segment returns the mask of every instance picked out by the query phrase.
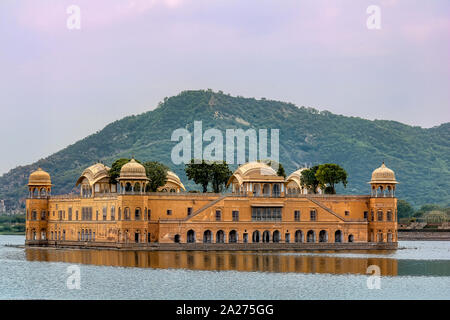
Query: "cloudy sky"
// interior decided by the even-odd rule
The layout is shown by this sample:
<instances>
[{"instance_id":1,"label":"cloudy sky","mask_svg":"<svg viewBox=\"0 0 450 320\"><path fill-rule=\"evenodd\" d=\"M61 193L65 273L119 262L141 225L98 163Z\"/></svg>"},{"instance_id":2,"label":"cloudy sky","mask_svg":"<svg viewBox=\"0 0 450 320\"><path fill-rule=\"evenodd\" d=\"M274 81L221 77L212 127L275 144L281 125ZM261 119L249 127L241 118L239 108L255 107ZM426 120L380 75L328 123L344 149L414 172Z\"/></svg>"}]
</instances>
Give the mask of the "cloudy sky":
<instances>
[{"instance_id":1,"label":"cloudy sky","mask_svg":"<svg viewBox=\"0 0 450 320\"><path fill-rule=\"evenodd\" d=\"M340 114L358 116L370 119L388 119L429 128L450 120L450 2L446 0L360 0L356 1L282 0L0 0L0 148L0 175L16 166L34 162L102 128L111 121L153 109L163 98L187 89L213 89L236 95L281 100ZM67 29L67 7L77 5L81 11L81 30ZM366 11L369 5L378 5L381 11L381 29L368 29L366 23L369 15Z\"/></svg>"}]
</instances>

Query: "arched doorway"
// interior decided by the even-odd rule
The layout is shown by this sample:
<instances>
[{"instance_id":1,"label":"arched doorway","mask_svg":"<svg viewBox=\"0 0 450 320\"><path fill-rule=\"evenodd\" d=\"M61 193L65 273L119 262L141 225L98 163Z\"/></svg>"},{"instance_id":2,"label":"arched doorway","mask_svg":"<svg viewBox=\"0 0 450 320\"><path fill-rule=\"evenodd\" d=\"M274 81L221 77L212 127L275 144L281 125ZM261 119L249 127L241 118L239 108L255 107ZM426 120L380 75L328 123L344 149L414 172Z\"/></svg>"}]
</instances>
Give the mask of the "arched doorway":
<instances>
[{"instance_id":1,"label":"arched doorway","mask_svg":"<svg viewBox=\"0 0 450 320\"><path fill-rule=\"evenodd\" d=\"M259 243L260 241L260 232L257 230L253 232L252 237L252 242L255 243Z\"/></svg>"},{"instance_id":2,"label":"arched doorway","mask_svg":"<svg viewBox=\"0 0 450 320\"><path fill-rule=\"evenodd\" d=\"M290 243L290 233L285 233L285 243Z\"/></svg>"},{"instance_id":3,"label":"arched doorway","mask_svg":"<svg viewBox=\"0 0 450 320\"><path fill-rule=\"evenodd\" d=\"M313 230L309 230L307 233L307 242L314 243L316 239L315 238L315 232Z\"/></svg>"},{"instance_id":4,"label":"arched doorway","mask_svg":"<svg viewBox=\"0 0 450 320\"><path fill-rule=\"evenodd\" d=\"M224 243L225 241L225 235L223 231L222 230L218 230L220 231L217 231L216 236L216 243Z\"/></svg>"},{"instance_id":5,"label":"arched doorway","mask_svg":"<svg viewBox=\"0 0 450 320\"><path fill-rule=\"evenodd\" d=\"M277 243L281 241L281 239L280 232L277 230L276 229L273 233L273 236L272 241L275 243Z\"/></svg>"},{"instance_id":6,"label":"arched doorway","mask_svg":"<svg viewBox=\"0 0 450 320\"><path fill-rule=\"evenodd\" d=\"M303 242L303 234L301 230L297 230L295 233L295 241L296 243L300 243Z\"/></svg>"},{"instance_id":7,"label":"arched doorway","mask_svg":"<svg viewBox=\"0 0 450 320\"><path fill-rule=\"evenodd\" d=\"M212 234L210 230L205 230L207 231L204 231L203 239L203 243L211 243L212 241Z\"/></svg>"},{"instance_id":8,"label":"arched doorway","mask_svg":"<svg viewBox=\"0 0 450 320\"><path fill-rule=\"evenodd\" d=\"M389 231L387 235L387 242L393 242L393 233Z\"/></svg>"},{"instance_id":9,"label":"arched doorway","mask_svg":"<svg viewBox=\"0 0 450 320\"><path fill-rule=\"evenodd\" d=\"M267 243L270 242L270 232L267 230L263 232L263 240L262 238L263 243Z\"/></svg>"},{"instance_id":10,"label":"arched doorway","mask_svg":"<svg viewBox=\"0 0 450 320\"><path fill-rule=\"evenodd\" d=\"M328 235L326 231L325 230L321 230L319 233L319 242L328 242Z\"/></svg>"},{"instance_id":11,"label":"arched doorway","mask_svg":"<svg viewBox=\"0 0 450 320\"><path fill-rule=\"evenodd\" d=\"M195 237L195 232L193 230L189 230L187 233L187 243L194 243L196 242Z\"/></svg>"},{"instance_id":12,"label":"arched doorway","mask_svg":"<svg viewBox=\"0 0 450 320\"><path fill-rule=\"evenodd\" d=\"M342 232L341 230L337 230L335 233L335 242L337 243L341 243L342 241Z\"/></svg>"},{"instance_id":13,"label":"arched doorway","mask_svg":"<svg viewBox=\"0 0 450 320\"><path fill-rule=\"evenodd\" d=\"M236 231L234 230L233 230L229 232L229 241L227 242L232 243L236 243L238 240L238 236Z\"/></svg>"}]
</instances>

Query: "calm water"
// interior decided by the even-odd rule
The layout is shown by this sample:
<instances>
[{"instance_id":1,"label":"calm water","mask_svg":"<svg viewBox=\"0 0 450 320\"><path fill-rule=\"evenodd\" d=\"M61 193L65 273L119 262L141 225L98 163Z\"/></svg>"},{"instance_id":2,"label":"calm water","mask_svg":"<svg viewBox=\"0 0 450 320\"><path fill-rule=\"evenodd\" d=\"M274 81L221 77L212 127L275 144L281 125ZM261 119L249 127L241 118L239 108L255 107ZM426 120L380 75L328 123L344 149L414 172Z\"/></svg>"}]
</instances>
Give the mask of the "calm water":
<instances>
[{"instance_id":1,"label":"calm water","mask_svg":"<svg viewBox=\"0 0 450 320\"><path fill-rule=\"evenodd\" d=\"M400 242L399 250L373 253L367 252L176 252L144 252L101 250L29 249L4 246L10 244L20 245L24 243L24 236L0 236L0 299L450 299L450 242L439 241L425 242ZM370 265L379 265L381 273L380 289L368 290L366 269ZM68 277L67 268L72 265L79 265L81 280L81 290L71 290L65 285Z\"/></svg>"}]
</instances>

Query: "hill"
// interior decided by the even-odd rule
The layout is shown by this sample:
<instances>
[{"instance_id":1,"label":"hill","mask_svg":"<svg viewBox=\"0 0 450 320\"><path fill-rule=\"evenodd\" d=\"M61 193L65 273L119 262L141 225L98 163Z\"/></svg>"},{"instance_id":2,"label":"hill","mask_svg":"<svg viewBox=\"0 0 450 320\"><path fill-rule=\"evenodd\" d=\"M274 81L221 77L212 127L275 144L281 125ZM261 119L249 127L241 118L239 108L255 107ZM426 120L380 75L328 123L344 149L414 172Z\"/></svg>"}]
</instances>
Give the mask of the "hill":
<instances>
[{"instance_id":1,"label":"hill","mask_svg":"<svg viewBox=\"0 0 450 320\"><path fill-rule=\"evenodd\" d=\"M224 131L231 128L280 129L280 160L288 174L306 163L310 165L329 162L337 163L346 169L349 175L349 182L346 189L337 189L341 193L369 194L370 173L384 161L395 172L399 182L397 196L407 200L417 207L426 203L434 203L448 206L450 202L450 122L428 129L406 125L395 121L370 120L354 117L348 117L310 108L298 107L290 103L253 98L235 97L219 92L199 90L183 92L176 96L167 98L152 111L123 118L108 125L102 130L79 141L48 157L30 165L17 167L0 177L0 199L6 199L9 208L19 200L22 206L27 192L27 179L30 172L39 166L51 173L54 186L52 194L74 192L74 183L84 168L99 160L109 165L117 158L134 156L138 159L160 161L169 165L188 187L194 187L186 178L183 165L174 166L171 161L171 151L176 142L171 142L171 133L178 128L186 128L192 133L194 121L203 121L203 130L213 127Z\"/></svg>"}]
</instances>

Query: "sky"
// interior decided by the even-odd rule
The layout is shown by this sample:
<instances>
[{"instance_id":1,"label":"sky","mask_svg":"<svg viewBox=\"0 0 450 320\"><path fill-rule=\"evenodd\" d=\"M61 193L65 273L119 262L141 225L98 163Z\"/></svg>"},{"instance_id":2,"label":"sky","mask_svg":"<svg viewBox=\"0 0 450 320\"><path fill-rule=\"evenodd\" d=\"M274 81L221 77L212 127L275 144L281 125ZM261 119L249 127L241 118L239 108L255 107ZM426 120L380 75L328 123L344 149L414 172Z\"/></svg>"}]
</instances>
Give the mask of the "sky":
<instances>
[{"instance_id":1,"label":"sky","mask_svg":"<svg viewBox=\"0 0 450 320\"><path fill-rule=\"evenodd\" d=\"M30 164L100 130L109 123L131 114L137 114L154 109L159 102L184 90L205 89L221 90L232 95L279 100L350 116L391 120L428 128L450 121L450 0L438 0L329 0L85 0L0 0L0 144L0 175L19 165ZM67 10L72 4L80 9L79 20L74 20L74 11ZM373 11L366 12L371 5L377 5L380 14L373 19ZM373 24L381 28L368 28L367 20ZM80 21L79 29L73 28L74 21Z\"/></svg>"}]
</instances>

